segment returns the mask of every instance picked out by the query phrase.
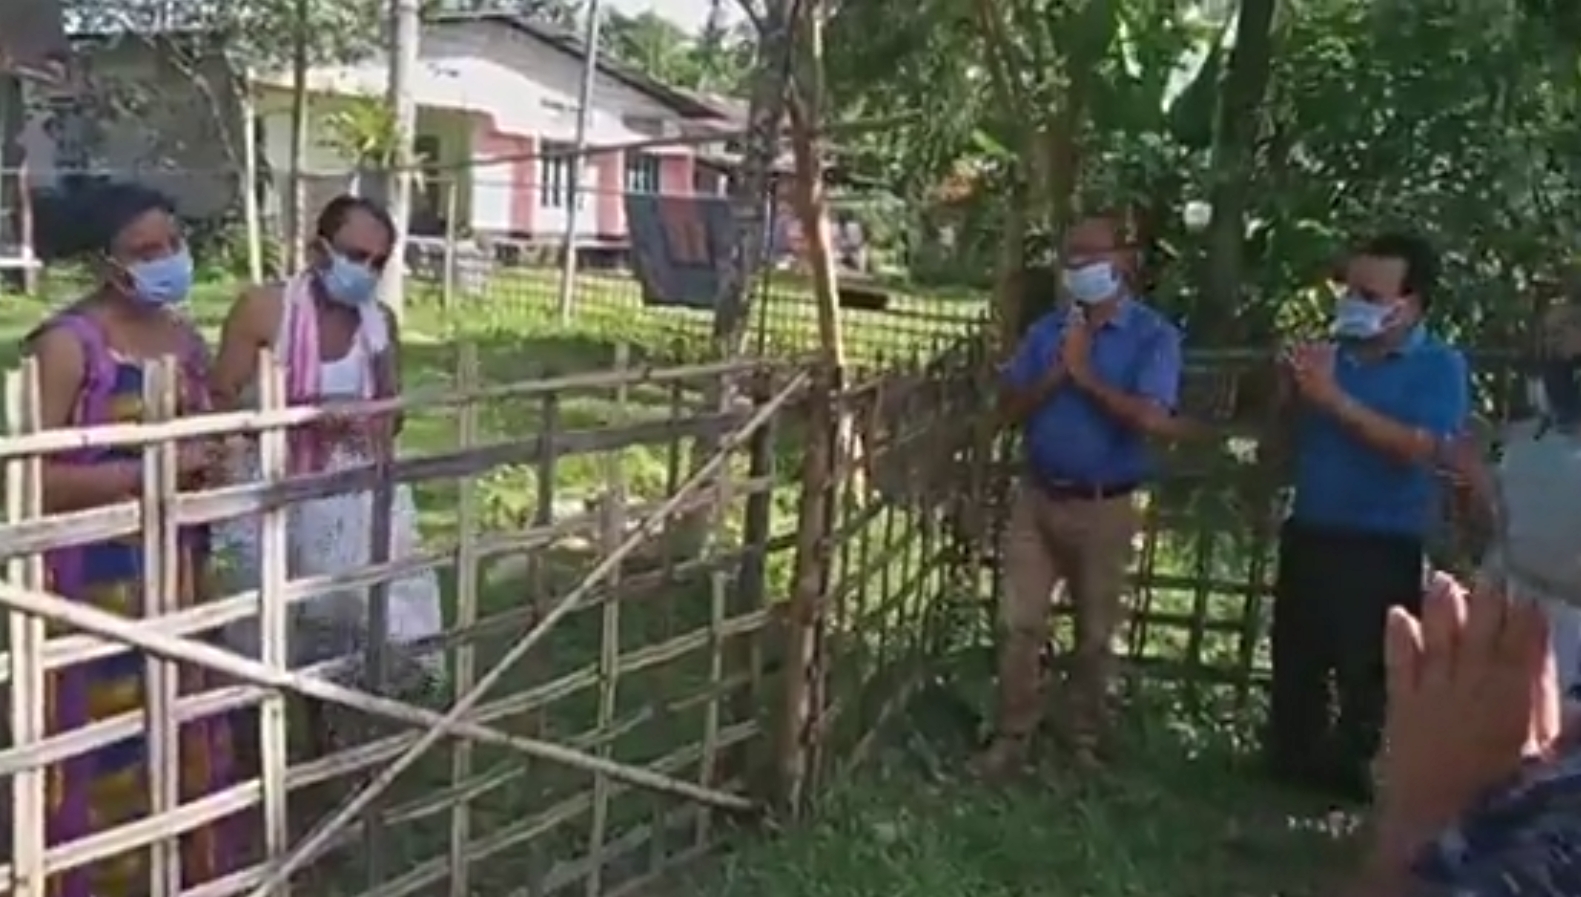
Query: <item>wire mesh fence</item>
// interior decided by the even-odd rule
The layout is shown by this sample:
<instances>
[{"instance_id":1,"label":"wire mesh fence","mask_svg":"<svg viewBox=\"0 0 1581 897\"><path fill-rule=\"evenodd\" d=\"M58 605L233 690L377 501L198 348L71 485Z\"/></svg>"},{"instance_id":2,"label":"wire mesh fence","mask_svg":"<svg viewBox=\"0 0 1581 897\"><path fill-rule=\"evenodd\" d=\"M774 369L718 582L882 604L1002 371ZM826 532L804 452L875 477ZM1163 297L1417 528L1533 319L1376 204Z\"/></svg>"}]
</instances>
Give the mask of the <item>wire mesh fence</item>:
<instances>
[{"instance_id":1,"label":"wire mesh fence","mask_svg":"<svg viewBox=\"0 0 1581 897\"><path fill-rule=\"evenodd\" d=\"M594 332L649 345L689 346L692 357L708 351L714 331L719 272L727 265L732 233L711 238L720 250L707 258L693 287L680 294L656 287L635 262L644 239L666 254L670 236L635 228L626 208L632 197L668 204L726 203L714 182L681 183L675 176L653 184L634 176L631 184L599 182L580 188L574 216L569 188L535 158L511 164L455 168L418 178L409 220L406 306L450 312L452 321L468 327ZM259 218L252 229L239 215L244 180L235 172L153 167L86 171L72 177L133 180L167 191L179 210L208 210L185 216L202 278L213 294L234 294L246 279L254 252L266 277L282 276L291 199L301 186L308 235L313 216L332 197L347 193L382 195L383 175L369 171L268 172L260 179ZM901 273L873 270L886 248L864 243L866 230L832 227L837 271L829 304L838 318L849 358L861 362L908 356L931 345L934 338L968 334L987 308L978 292L928 290L909 284ZM749 285L746 348L754 354L784 357L805 354L819 348L819 301L800 224L785 202L767 196L768 241L758 276ZM34 173L24 179L29 188L0 202L0 277L10 273L13 289L33 282L45 262L36 251L50 190L70 188L67 180ZM57 294L75 285L57 272L42 288ZM0 171L0 180L15 182L25 171Z\"/></svg>"}]
</instances>

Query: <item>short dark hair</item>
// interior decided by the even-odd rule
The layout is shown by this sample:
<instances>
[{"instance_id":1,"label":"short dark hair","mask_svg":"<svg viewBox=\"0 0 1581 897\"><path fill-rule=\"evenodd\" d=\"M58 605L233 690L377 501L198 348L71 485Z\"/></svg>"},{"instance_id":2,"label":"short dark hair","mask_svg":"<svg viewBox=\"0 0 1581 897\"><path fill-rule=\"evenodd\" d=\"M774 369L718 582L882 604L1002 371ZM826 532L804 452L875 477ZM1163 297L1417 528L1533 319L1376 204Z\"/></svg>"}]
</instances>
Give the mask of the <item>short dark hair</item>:
<instances>
[{"instance_id":1,"label":"short dark hair","mask_svg":"<svg viewBox=\"0 0 1581 897\"><path fill-rule=\"evenodd\" d=\"M162 192L136 183L117 181L95 176L70 176L54 187L38 192L31 197L34 217L33 236L35 252L45 261L76 259L92 254L108 254L113 244L127 226L145 213L157 209L175 215L175 203Z\"/></svg>"},{"instance_id":2,"label":"short dark hair","mask_svg":"<svg viewBox=\"0 0 1581 897\"><path fill-rule=\"evenodd\" d=\"M349 194L342 194L329 201L320 212L315 224L316 235L327 242L332 240L345 224L350 215L356 212L363 212L374 217L386 232L388 240L393 249L397 234L393 219L385 208L371 199Z\"/></svg>"},{"instance_id":3,"label":"short dark hair","mask_svg":"<svg viewBox=\"0 0 1581 897\"><path fill-rule=\"evenodd\" d=\"M1422 308L1427 308L1436 290L1440 272L1440 264L1437 252L1425 238L1419 235L1401 232L1387 232L1370 237L1357 248L1356 254L1378 258L1400 259L1404 264L1405 269L1402 279L1402 289L1404 293L1416 296Z\"/></svg>"}]
</instances>

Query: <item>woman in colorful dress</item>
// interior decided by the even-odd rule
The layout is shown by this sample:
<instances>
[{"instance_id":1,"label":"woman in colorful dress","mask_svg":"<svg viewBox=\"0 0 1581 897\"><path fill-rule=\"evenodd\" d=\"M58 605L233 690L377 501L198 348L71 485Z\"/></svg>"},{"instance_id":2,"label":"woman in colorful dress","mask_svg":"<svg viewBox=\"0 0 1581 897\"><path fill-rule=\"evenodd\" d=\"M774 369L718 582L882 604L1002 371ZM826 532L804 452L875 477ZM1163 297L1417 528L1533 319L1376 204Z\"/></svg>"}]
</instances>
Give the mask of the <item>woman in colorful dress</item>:
<instances>
[{"instance_id":1,"label":"woman in colorful dress","mask_svg":"<svg viewBox=\"0 0 1581 897\"><path fill-rule=\"evenodd\" d=\"M249 404L256 396L259 350L269 348L284 366L287 401L295 405L385 398L399 394L399 342L394 314L376 298L380 275L395 244L395 226L385 210L365 199L345 195L332 200L319 215L308 269L282 283L260 285L245 292L231 309L224 326L211 381L216 401L229 408ZM293 505L287 525L292 578L351 572L370 564L373 495L365 491L324 497ZM319 596L292 607L287 653L294 668L332 662L341 674L358 675L356 664L368 639L368 588L349 588ZM399 416L364 417L344 416L290 433L287 467L294 476L368 465L391 454L400 423ZM437 579L429 573L408 575L391 583L387 592L388 628L380 637L397 647L429 643L443 630ZM236 587L252 587L257 575L258 521L252 520L225 527L218 538L239 576ZM442 673L442 661L431 643L427 649L396 652L386 688L431 687ZM416 511L409 485L397 485L390 510L391 558L406 556L417 549ZM318 705L309 704L308 726L318 753L330 748L331 727ZM249 654L258 652L257 620L247 619L227 633L234 647ZM234 480L258 476L256 457L232 472Z\"/></svg>"},{"instance_id":2,"label":"woman in colorful dress","mask_svg":"<svg viewBox=\"0 0 1581 897\"><path fill-rule=\"evenodd\" d=\"M169 356L181 359L180 411L190 413L207 409L207 357L201 337L177 309L188 297L194 269L170 200L161 194L135 185L96 183L51 196L40 203L37 229L42 256L87 261L99 279L89 294L47 319L26 341L39 370L42 426L50 428L136 421L143 417L144 363ZM64 761L48 774L48 838L52 845L75 840L147 815L150 795L144 739L139 735ZM46 717L50 733L66 732L122 714L143 712L144 657L131 652L62 669L48 679ZM52 592L131 617L143 614L141 535L48 552L46 566ZM89 449L50 459L44 467L43 498L49 512L81 510L135 498L142 485L141 453L134 449ZM186 722L179 730L182 802L198 799L227 783L231 772L229 732L222 716ZM57 876L51 890L62 897L106 897L146 892L149 850L143 847ZM183 838L182 872L189 885L229 872L229 851L219 825L208 825ZM179 599L186 604L203 596L208 550L206 528L188 527L179 536ZM199 484L216 466L219 452L209 443L181 444L178 465L183 487ZM183 666L179 676L183 694L219 685L217 678Z\"/></svg>"}]
</instances>

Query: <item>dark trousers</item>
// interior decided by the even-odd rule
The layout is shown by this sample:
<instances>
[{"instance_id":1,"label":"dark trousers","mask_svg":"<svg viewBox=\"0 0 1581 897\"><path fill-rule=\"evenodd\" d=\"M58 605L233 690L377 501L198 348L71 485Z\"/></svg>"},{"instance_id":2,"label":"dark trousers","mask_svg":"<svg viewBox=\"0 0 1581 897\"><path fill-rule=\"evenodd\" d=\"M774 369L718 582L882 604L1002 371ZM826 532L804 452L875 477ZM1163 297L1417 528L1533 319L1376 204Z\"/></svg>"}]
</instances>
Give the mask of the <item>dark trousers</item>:
<instances>
[{"instance_id":1,"label":"dark trousers","mask_svg":"<svg viewBox=\"0 0 1581 897\"><path fill-rule=\"evenodd\" d=\"M1365 799L1370 793L1370 762L1378 748L1385 709L1384 634L1388 610L1397 605L1418 613L1422 599L1424 546L1420 538L1312 527L1289 521L1282 530L1279 547L1272 634L1273 679L1267 748L1274 773L1287 781L1342 796Z\"/></svg>"}]
</instances>

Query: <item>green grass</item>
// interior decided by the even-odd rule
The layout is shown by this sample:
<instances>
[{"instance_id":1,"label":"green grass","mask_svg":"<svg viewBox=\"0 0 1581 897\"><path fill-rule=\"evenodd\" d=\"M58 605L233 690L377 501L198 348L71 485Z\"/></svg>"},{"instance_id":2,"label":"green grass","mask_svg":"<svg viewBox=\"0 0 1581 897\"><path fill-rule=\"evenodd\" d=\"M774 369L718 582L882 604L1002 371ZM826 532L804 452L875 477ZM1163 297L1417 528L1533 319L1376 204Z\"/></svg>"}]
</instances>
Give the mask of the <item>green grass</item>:
<instances>
[{"instance_id":1,"label":"green grass","mask_svg":"<svg viewBox=\"0 0 1581 897\"><path fill-rule=\"evenodd\" d=\"M1353 865L1352 820L1307 801L1266 791L1251 778L1231 740L1208 728L1159 725L1160 718L1182 719L1179 708L1132 709L1126 720L1120 762L1105 774L1077 776L1049 755L1025 778L996 787L965 777L966 739L949 737L928 721L930 693L925 692L912 715L883 752L852 779L831 790L810 822L768 839L751 840L666 893L696 897L1028 897L1033 894L1096 897L1274 897L1314 897L1331 892Z\"/></svg>"}]
</instances>

